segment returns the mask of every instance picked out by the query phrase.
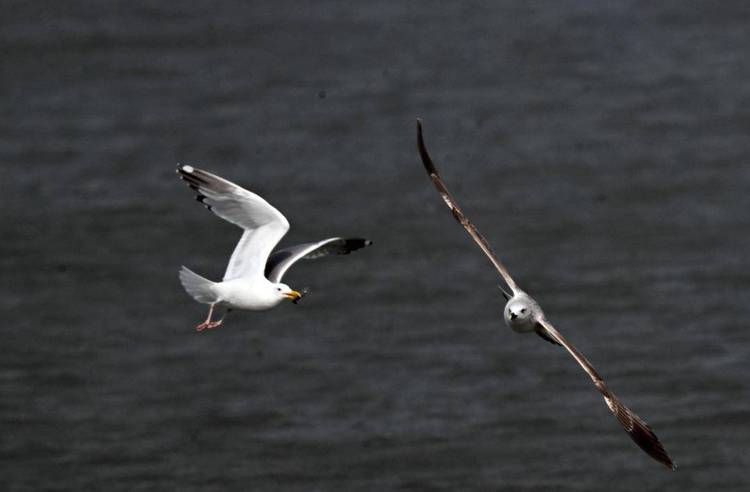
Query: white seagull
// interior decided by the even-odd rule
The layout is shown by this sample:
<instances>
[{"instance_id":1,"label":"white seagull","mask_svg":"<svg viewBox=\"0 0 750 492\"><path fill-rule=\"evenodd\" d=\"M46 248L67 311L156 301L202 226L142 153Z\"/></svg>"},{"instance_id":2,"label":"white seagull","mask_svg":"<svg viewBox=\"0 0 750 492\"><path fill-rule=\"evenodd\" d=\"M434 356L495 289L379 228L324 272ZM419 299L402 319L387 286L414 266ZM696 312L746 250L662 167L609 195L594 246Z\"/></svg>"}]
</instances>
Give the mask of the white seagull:
<instances>
[{"instance_id":1,"label":"white seagull","mask_svg":"<svg viewBox=\"0 0 750 492\"><path fill-rule=\"evenodd\" d=\"M269 309L286 299L296 302L305 295L280 282L284 274L297 260L317 258L334 254L348 254L353 251L372 244L369 240L358 238L345 238L335 237L280 249L271 254L273 249L290 228L289 222L280 212L261 197L223 178L188 165L178 165L177 173L197 194L196 199L219 217L242 228L244 232L234 250L223 278L221 282L213 282L182 266L178 276L184 288L196 301L210 305L207 319L195 327L197 331L221 325L227 312L232 309L257 311ZM226 306L227 310L220 320L212 321L213 312L217 306Z\"/></svg>"},{"instance_id":2,"label":"white seagull","mask_svg":"<svg viewBox=\"0 0 750 492\"><path fill-rule=\"evenodd\" d=\"M564 338L546 318L539 304L531 297L519 288L505 267L493 252L487 241L463 213L438 173L426 149L423 138L421 121L417 119L417 137L418 149L423 163L433 183L456 219L468 232L490 260L512 292L512 296L502 291L507 301L504 310L504 321L515 332L534 332L551 343L563 346L588 374L603 397L608 407L628 434L638 446L650 456L670 469L675 470L676 466L655 434L647 424L620 401L609 389L602 378L584 356L569 342Z\"/></svg>"}]
</instances>

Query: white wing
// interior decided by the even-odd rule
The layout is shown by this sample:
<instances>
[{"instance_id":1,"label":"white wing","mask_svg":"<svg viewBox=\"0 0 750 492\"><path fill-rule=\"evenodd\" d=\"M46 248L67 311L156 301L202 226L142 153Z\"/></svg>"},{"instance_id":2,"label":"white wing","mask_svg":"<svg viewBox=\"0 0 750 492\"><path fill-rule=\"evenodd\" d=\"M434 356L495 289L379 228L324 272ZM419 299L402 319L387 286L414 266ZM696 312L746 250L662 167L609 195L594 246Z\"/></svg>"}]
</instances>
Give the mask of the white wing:
<instances>
[{"instance_id":1,"label":"white wing","mask_svg":"<svg viewBox=\"0 0 750 492\"><path fill-rule=\"evenodd\" d=\"M197 194L197 199L219 217L240 227L245 230L233 252L223 279L228 280L245 277L263 275L267 259L272 250L289 229L289 222L280 212L261 197L229 181L208 172L187 165L178 167L178 173Z\"/></svg>"},{"instance_id":2,"label":"white wing","mask_svg":"<svg viewBox=\"0 0 750 492\"><path fill-rule=\"evenodd\" d=\"M271 282L280 282L286 271L295 263L301 259L313 259L331 255L337 255L348 254L353 251L372 244L372 241L360 238L342 238L336 237L315 242L296 245L276 251L269 257L265 270L265 274Z\"/></svg>"}]
</instances>

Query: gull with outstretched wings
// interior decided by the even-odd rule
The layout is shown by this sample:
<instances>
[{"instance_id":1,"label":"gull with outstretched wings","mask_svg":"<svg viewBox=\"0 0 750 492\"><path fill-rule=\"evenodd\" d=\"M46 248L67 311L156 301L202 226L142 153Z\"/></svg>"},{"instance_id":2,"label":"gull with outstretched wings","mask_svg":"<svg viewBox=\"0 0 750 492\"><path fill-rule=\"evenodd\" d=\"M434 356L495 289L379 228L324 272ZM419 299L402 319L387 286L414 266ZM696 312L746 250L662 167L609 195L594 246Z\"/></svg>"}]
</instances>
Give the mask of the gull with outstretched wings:
<instances>
[{"instance_id":1,"label":"gull with outstretched wings","mask_svg":"<svg viewBox=\"0 0 750 492\"><path fill-rule=\"evenodd\" d=\"M546 318L544 313L538 303L526 293L520 289L509 273L507 269L494 253L485 238L464 214L440 176L428 153L423 138L421 121L417 120L417 140L420 157L434 185L457 221L464 227L490 260L513 294L502 291L507 301L504 310L504 321L515 332L534 332L549 342L563 346L586 372L602 395L607 405L624 429L637 445L650 456L668 468L674 470L676 466L650 427L615 396L588 360L565 338L557 330Z\"/></svg>"},{"instance_id":2,"label":"gull with outstretched wings","mask_svg":"<svg viewBox=\"0 0 750 492\"><path fill-rule=\"evenodd\" d=\"M185 290L197 301L210 306L206 320L196 326L196 330L211 329L223 324L224 317L212 322L213 311L220 305L228 310L235 309L258 311L272 308L284 300L289 299L296 303L304 295L281 282L283 276L294 263L302 259L312 259L335 254L346 254L371 244L369 240L358 238L346 238L335 237L281 249L271 253L273 249L290 228L289 222L280 212L261 197L229 181L206 171L187 165L178 165L177 173L197 194L196 199L217 216L243 229L243 233L231 256L222 282L212 282L183 266L178 275Z\"/></svg>"}]
</instances>

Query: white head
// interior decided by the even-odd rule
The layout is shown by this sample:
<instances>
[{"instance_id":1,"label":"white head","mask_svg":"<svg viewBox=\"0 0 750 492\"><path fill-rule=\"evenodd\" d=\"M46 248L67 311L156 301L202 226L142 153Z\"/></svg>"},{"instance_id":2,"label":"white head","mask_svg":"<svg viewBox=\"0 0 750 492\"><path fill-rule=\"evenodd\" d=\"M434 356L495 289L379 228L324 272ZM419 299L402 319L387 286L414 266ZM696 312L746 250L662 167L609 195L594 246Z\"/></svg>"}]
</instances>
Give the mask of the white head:
<instances>
[{"instance_id":1,"label":"white head","mask_svg":"<svg viewBox=\"0 0 750 492\"><path fill-rule=\"evenodd\" d=\"M301 293L297 291L292 289L287 285L283 283L277 283L272 285L277 296L282 299L288 299L294 301L298 300L302 297Z\"/></svg>"},{"instance_id":2,"label":"white head","mask_svg":"<svg viewBox=\"0 0 750 492\"><path fill-rule=\"evenodd\" d=\"M506 305L504 311L504 320L509 327L517 331L525 331L534 329L537 320L537 316L539 308L532 299L525 295L517 295L509 300Z\"/></svg>"}]
</instances>

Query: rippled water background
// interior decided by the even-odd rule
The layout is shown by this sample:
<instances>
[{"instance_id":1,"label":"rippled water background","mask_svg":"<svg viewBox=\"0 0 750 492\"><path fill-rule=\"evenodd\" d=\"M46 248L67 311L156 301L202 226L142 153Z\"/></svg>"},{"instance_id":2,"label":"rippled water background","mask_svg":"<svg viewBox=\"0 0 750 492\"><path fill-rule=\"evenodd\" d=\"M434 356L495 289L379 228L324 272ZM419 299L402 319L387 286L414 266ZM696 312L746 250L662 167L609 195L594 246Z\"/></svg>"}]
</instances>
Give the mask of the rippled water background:
<instances>
[{"instance_id":1,"label":"rippled water background","mask_svg":"<svg viewBox=\"0 0 750 492\"><path fill-rule=\"evenodd\" d=\"M750 453L749 315L750 273L750 6L745 2L674 1L396 2L26 2L4 1L0 18L0 161L3 169L0 256L2 327L0 370L0 482L4 490L589 490L747 490ZM305 302L262 313L233 313L223 328L198 334L191 329L206 313L182 292L175 272L183 263L210 277L220 277L239 232L199 207L173 173L177 161L206 167L260 193L284 212L294 226L285 241L304 241L332 235L364 235L376 245L348 257L305 263L291 271L289 283L314 289ZM496 275L432 190L417 158L414 122L424 117L427 141L446 180L521 284L539 299L552 321L591 359L621 398L652 425L681 468L670 474L639 451L619 428L585 375L565 352L535 337L514 334L503 325Z\"/></svg>"}]
</instances>

